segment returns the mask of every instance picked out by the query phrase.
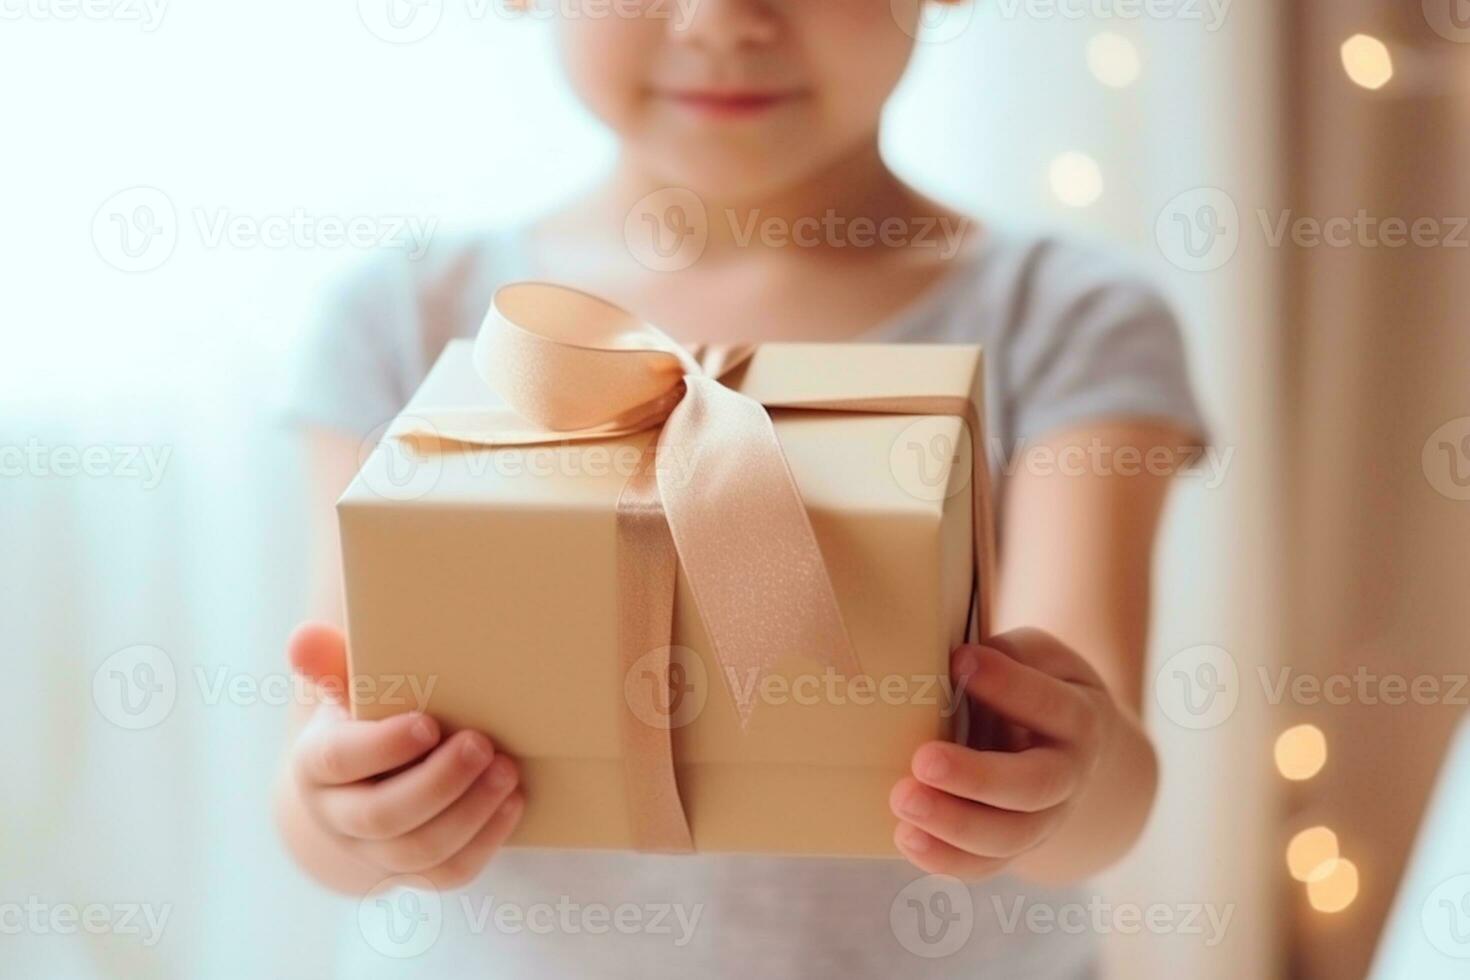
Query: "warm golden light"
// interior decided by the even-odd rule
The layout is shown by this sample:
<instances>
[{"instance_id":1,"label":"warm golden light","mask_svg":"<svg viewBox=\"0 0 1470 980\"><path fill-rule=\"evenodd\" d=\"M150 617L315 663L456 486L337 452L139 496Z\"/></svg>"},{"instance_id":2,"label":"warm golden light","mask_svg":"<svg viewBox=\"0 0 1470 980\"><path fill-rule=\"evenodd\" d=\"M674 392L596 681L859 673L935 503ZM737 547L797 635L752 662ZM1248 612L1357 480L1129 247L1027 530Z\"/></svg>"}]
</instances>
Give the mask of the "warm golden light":
<instances>
[{"instance_id":1,"label":"warm golden light","mask_svg":"<svg viewBox=\"0 0 1470 980\"><path fill-rule=\"evenodd\" d=\"M1365 88L1375 90L1380 88L1393 78L1394 70L1392 56L1387 46L1380 39L1364 34L1356 34L1341 45L1341 60L1348 77L1356 84Z\"/></svg>"},{"instance_id":2,"label":"warm golden light","mask_svg":"<svg viewBox=\"0 0 1470 980\"><path fill-rule=\"evenodd\" d=\"M1308 899L1313 908L1323 913L1334 913L1344 910L1356 899L1359 888L1359 877L1357 867L1349 860L1339 859L1333 863L1329 872L1319 879L1307 883Z\"/></svg>"},{"instance_id":3,"label":"warm golden light","mask_svg":"<svg viewBox=\"0 0 1470 980\"><path fill-rule=\"evenodd\" d=\"M1285 730L1276 740L1274 753L1276 765L1281 775L1287 779L1297 781L1309 779L1321 771L1327 760L1327 747L1325 735L1315 725L1303 724Z\"/></svg>"},{"instance_id":4,"label":"warm golden light","mask_svg":"<svg viewBox=\"0 0 1470 980\"><path fill-rule=\"evenodd\" d=\"M1286 856L1287 865L1292 877L1299 881L1310 882L1328 875L1339 858L1338 839L1332 830L1324 826L1315 826L1301 831L1293 836L1287 847Z\"/></svg>"},{"instance_id":5,"label":"warm golden light","mask_svg":"<svg viewBox=\"0 0 1470 980\"><path fill-rule=\"evenodd\" d=\"M1103 190L1103 179L1099 165L1093 158L1080 152L1069 151L1058 155L1051 163L1049 170L1049 179L1052 192L1062 204L1073 207L1087 207L1100 198Z\"/></svg>"},{"instance_id":6,"label":"warm golden light","mask_svg":"<svg viewBox=\"0 0 1470 980\"><path fill-rule=\"evenodd\" d=\"M1089 39L1086 51L1086 59L1090 71L1099 82L1110 87L1123 88L1135 82L1141 73L1141 61L1136 47L1126 36L1113 32L1102 32Z\"/></svg>"}]
</instances>

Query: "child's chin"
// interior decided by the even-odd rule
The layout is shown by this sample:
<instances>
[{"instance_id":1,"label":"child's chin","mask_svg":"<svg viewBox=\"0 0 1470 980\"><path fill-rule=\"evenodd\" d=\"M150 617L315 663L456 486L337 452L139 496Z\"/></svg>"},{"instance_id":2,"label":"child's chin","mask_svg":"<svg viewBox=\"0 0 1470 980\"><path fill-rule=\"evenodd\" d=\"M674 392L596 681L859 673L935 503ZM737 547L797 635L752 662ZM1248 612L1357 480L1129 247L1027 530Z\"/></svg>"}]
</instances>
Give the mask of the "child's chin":
<instances>
[{"instance_id":1,"label":"child's chin","mask_svg":"<svg viewBox=\"0 0 1470 980\"><path fill-rule=\"evenodd\" d=\"M731 201L768 199L803 179L816 169L791 149L792 144L753 145L750 141L703 141L693 148L686 142L676 150L653 155L657 167L669 183L688 188L703 197Z\"/></svg>"}]
</instances>

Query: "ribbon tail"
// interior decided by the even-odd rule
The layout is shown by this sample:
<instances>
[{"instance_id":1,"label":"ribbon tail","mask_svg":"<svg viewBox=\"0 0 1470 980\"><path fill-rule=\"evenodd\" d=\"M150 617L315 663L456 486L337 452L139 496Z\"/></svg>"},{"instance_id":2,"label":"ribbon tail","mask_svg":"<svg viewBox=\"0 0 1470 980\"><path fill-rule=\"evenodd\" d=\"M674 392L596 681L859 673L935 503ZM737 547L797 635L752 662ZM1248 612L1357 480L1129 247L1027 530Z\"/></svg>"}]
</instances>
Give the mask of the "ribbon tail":
<instances>
[{"instance_id":1,"label":"ribbon tail","mask_svg":"<svg viewBox=\"0 0 1470 980\"><path fill-rule=\"evenodd\" d=\"M848 676L860 670L815 533L765 407L707 377L686 377L687 393L665 423L658 442L658 454L676 454L680 466L658 466L658 486L674 545L732 696L738 680L758 680L779 661L795 655ZM747 725L754 706L735 697L742 727Z\"/></svg>"}]
</instances>

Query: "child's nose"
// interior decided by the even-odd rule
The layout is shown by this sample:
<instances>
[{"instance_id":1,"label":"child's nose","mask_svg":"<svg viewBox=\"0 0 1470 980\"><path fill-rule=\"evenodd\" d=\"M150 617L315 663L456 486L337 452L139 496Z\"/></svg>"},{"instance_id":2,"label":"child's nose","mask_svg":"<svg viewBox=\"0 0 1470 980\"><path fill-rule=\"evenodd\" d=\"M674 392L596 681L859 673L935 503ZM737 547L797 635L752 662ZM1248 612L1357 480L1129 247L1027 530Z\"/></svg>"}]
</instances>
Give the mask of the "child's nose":
<instances>
[{"instance_id":1,"label":"child's nose","mask_svg":"<svg viewBox=\"0 0 1470 980\"><path fill-rule=\"evenodd\" d=\"M770 0L675 0L676 6L682 8L682 16L671 19L671 33L676 39L717 49L731 49L766 45L774 42L779 35L780 15Z\"/></svg>"}]
</instances>

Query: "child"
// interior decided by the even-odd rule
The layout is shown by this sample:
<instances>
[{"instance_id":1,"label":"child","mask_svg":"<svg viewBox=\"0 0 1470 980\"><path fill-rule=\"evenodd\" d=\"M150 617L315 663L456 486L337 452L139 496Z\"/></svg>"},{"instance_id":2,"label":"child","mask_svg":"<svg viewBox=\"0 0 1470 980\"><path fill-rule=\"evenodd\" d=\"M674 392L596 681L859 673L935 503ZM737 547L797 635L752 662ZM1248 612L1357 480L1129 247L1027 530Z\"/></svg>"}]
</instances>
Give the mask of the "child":
<instances>
[{"instance_id":1,"label":"child","mask_svg":"<svg viewBox=\"0 0 1470 980\"><path fill-rule=\"evenodd\" d=\"M987 347L990 434L1006 452L1090 461L1083 468L1021 463L996 474L1001 552L995 638L956 650L952 667L975 701L1011 724L1003 746L924 745L890 795L900 862L499 850L522 812L517 766L482 732L443 736L431 716L354 722L330 693L297 726L277 802L284 838L304 869L326 886L360 896L389 876L413 872L444 892L439 936L416 962L432 976L926 975L1077 977L1092 973L1095 939L1071 929L1029 930L1014 912L1078 901L1066 887L1123 857L1142 830L1156 790L1156 757L1139 721L1152 543L1168 480L1158 469L1123 464L1194 445L1201 430L1174 323L1153 290L1094 254L1053 240L1002 233L924 199L889 172L877 152L880 112L910 57L918 13L882 0L699 0L676 24L657 3L642 15L570 18L557 29L574 89L622 142L616 170L590 194L528 227L374 267L346 290L316 336L294 403L306 430L316 486L318 608L330 619L341 609L331 504L356 470L362 436L397 412L448 339L474 335L496 285L525 277L562 281L614 300L689 343L786 339L981 342ZM688 230L689 208L669 215L670 193L699 201L708 235L699 253L670 267L636 240L646 208L655 231ZM344 637L334 626L308 625L290 641L295 669L323 681L344 675ZM405 972L353 934L351 974ZM969 905L959 944L925 946ZM965 880L920 883L932 893L899 894L926 871ZM904 934L905 902L920 916L921 941ZM615 928L595 910L638 909ZM785 239L744 231L776 221ZM950 250L936 230L959 229Z\"/></svg>"}]
</instances>

